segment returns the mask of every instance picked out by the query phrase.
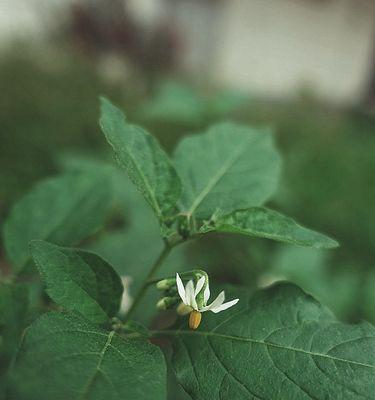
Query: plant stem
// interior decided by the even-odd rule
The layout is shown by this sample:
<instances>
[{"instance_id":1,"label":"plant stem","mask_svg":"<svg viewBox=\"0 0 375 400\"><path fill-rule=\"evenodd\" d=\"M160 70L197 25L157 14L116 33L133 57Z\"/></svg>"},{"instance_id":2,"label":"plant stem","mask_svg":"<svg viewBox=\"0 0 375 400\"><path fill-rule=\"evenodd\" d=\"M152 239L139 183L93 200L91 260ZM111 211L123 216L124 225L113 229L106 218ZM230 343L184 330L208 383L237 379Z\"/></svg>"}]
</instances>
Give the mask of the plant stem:
<instances>
[{"instance_id":1,"label":"plant stem","mask_svg":"<svg viewBox=\"0 0 375 400\"><path fill-rule=\"evenodd\" d=\"M165 245L163 250L151 268L141 287L137 293L129 310L126 315L124 322L128 321L134 312L136 308L142 299L149 285L149 281L153 278L155 274L162 264L167 257L174 246L171 245L165 241Z\"/></svg>"}]
</instances>

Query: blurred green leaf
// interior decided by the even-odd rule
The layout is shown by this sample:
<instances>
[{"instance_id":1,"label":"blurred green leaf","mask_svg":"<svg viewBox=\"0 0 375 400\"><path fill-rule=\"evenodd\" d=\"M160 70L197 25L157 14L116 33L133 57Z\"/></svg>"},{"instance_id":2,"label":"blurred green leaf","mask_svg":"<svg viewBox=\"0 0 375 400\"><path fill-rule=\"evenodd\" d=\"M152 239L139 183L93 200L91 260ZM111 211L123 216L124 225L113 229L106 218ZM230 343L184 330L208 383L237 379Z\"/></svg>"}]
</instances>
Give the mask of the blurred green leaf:
<instances>
[{"instance_id":1,"label":"blurred green leaf","mask_svg":"<svg viewBox=\"0 0 375 400\"><path fill-rule=\"evenodd\" d=\"M232 90L222 90L214 95L208 102L209 114L214 118L219 118L226 115L231 113L236 110L245 105L249 98L249 96L243 92L236 91Z\"/></svg>"},{"instance_id":2,"label":"blurred green leaf","mask_svg":"<svg viewBox=\"0 0 375 400\"><path fill-rule=\"evenodd\" d=\"M4 240L8 258L20 270L26 265L30 258L28 245L31 240L38 239L48 240L60 245L71 245L76 244L98 230L104 223L112 203L113 198L106 174L92 173L81 173L79 174L67 174L47 180L39 184L16 204L12 210L4 226Z\"/></svg>"},{"instance_id":3,"label":"blurred green leaf","mask_svg":"<svg viewBox=\"0 0 375 400\"><path fill-rule=\"evenodd\" d=\"M103 98L101 100L101 114L100 123L107 140L112 147L120 164L124 167L129 177L151 206L155 212L160 221L169 216L174 210L181 191L179 178L167 155L160 147L155 138L139 127L126 122L124 114L107 100Z\"/></svg>"},{"instance_id":4,"label":"blurred green leaf","mask_svg":"<svg viewBox=\"0 0 375 400\"><path fill-rule=\"evenodd\" d=\"M156 400L164 400L166 396L166 367L162 353L156 346L152 345L144 338L122 338L113 331L109 332L100 329L94 325L75 315L60 313L48 313L39 318L28 330L22 344L11 372L12 396L20 400L56 400L101 399L116 400L120 399L135 400L143 399Z\"/></svg>"},{"instance_id":5,"label":"blurred green leaf","mask_svg":"<svg viewBox=\"0 0 375 400\"><path fill-rule=\"evenodd\" d=\"M349 319L353 317L352 313L359 294L362 290L360 284L360 275L351 266L341 265L337 268L333 268L332 253L329 253L330 257L328 259L328 252L315 250L315 249L290 246L281 246L273 253L269 263L271 267L268 273L264 274L260 279L262 285L268 284L277 280L286 280L294 282L304 290L311 294L321 302L331 308L337 316L341 318Z\"/></svg>"},{"instance_id":6,"label":"blurred green leaf","mask_svg":"<svg viewBox=\"0 0 375 400\"><path fill-rule=\"evenodd\" d=\"M111 317L116 315L119 309L123 291L123 287L120 278L108 263L95 254L81 250L64 248L42 241L32 241L30 246L32 256L39 270L49 296L58 304L69 310L78 312L93 322L100 323L105 322Z\"/></svg>"},{"instance_id":7,"label":"blurred green leaf","mask_svg":"<svg viewBox=\"0 0 375 400\"><path fill-rule=\"evenodd\" d=\"M19 283L0 283L0 376L4 373L19 342L21 334L26 325L28 320L29 302L29 294L28 285Z\"/></svg>"},{"instance_id":8,"label":"blurred green leaf","mask_svg":"<svg viewBox=\"0 0 375 400\"><path fill-rule=\"evenodd\" d=\"M261 237L287 243L310 247L321 248L333 248L339 246L336 241L324 235L301 226L292 219L272 210L258 207L253 207L247 209L235 211L229 214L217 217L213 222L202 227L201 232L205 233L213 231L246 235L253 237Z\"/></svg>"},{"instance_id":9,"label":"blurred green leaf","mask_svg":"<svg viewBox=\"0 0 375 400\"><path fill-rule=\"evenodd\" d=\"M230 309L221 318L216 315L204 315L201 327L195 331L181 329L164 333L173 338L174 356L172 361L179 381L192 398L201 400L215 398L235 400L249 398L271 399L312 398L317 399L338 398L342 399L371 398L375 389L375 328L369 324L351 325L343 324L336 320L330 312L296 286L284 283L256 293L253 297L242 296L237 306Z\"/></svg>"},{"instance_id":10,"label":"blurred green leaf","mask_svg":"<svg viewBox=\"0 0 375 400\"><path fill-rule=\"evenodd\" d=\"M205 103L202 97L195 92L192 87L183 84L176 81L164 81L159 85L153 98L144 104L142 106L140 114L144 119L154 122L169 122L193 125L193 126L199 124L205 116Z\"/></svg>"},{"instance_id":11,"label":"blurred green leaf","mask_svg":"<svg viewBox=\"0 0 375 400\"><path fill-rule=\"evenodd\" d=\"M273 194L276 189L279 175L280 163L279 156L272 143L272 135L268 132L230 123L222 123L211 127L205 134L183 137L176 150L174 159L177 169L183 183L183 189L181 201L182 211L189 215L193 214L201 218L209 218L218 208L224 212L229 212L242 208L261 205Z\"/></svg>"}]
</instances>

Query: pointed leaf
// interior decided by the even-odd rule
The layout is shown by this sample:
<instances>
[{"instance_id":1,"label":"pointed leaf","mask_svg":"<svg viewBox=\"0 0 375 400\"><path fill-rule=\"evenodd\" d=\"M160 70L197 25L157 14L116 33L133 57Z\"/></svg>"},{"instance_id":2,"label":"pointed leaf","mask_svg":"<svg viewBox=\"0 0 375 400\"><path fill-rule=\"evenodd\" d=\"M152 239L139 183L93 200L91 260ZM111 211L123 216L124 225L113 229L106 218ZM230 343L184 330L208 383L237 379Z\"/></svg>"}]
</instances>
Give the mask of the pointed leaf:
<instances>
[{"instance_id":1,"label":"pointed leaf","mask_svg":"<svg viewBox=\"0 0 375 400\"><path fill-rule=\"evenodd\" d=\"M173 212L180 194L180 180L166 153L161 148L156 139L140 127L128 123L125 118L124 114L107 100L103 98L101 100L101 113L100 124L108 142L112 147L121 166L125 169L130 178L151 206L159 219L161 220Z\"/></svg>"},{"instance_id":2,"label":"pointed leaf","mask_svg":"<svg viewBox=\"0 0 375 400\"><path fill-rule=\"evenodd\" d=\"M209 218L218 208L226 213L241 208L262 205L274 192L278 182L280 163L278 154L273 145L271 133L231 123L223 123L211 127L205 134L185 137L177 147L174 158L177 170L183 182L183 189L181 204L184 212L202 218Z\"/></svg>"},{"instance_id":3,"label":"pointed leaf","mask_svg":"<svg viewBox=\"0 0 375 400\"><path fill-rule=\"evenodd\" d=\"M349 399L372 398L375 391L375 328L369 324L349 325L341 323L328 311L294 285L284 283L256 293L254 297L244 296L236 307L218 315L204 315L203 322L197 331L186 330L170 331L165 333L173 337L174 353L172 361L179 381L193 399L206 400L218 399L225 400L260 399L264 400L285 399Z\"/></svg>"},{"instance_id":4,"label":"pointed leaf","mask_svg":"<svg viewBox=\"0 0 375 400\"><path fill-rule=\"evenodd\" d=\"M5 246L9 260L13 262L20 270L29 262L29 241L36 239L48 240L61 245L73 245L95 232L104 222L112 203L112 197L109 183L106 175L98 173L92 174L86 173L68 174L47 180L39 184L28 194L17 203L11 212L5 224L4 231Z\"/></svg>"},{"instance_id":5,"label":"pointed leaf","mask_svg":"<svg viewBox=\"0 0 375 400\"><path fill-rule=\"evenodd\" d=\"M123 339L113 331L109 332L103 330L75 315L54 312L43 315L29 328L19 351L11 373L12 393L12 398L20 400L84 400L117 400L121 399L132 400L164 400L166 396L166 368L162 353L156 346L152 345L144 337Z\"/></svg>"},{"instance_id":6,"label":"pointed leaf","mask_svg":"<svg viewBox=\"0 0 375 400\"><path fill-rule=\"evenodd\" d=\"M97 255L81 250L64 248L42 241L32 241L30 247L32 256L39 270L49 296L58 304L69 310L77 311L90 320L98 323L105 322L119 311L123 290L121 279L110 265Z\"/></svg>"},{"instance_id":7,"label":"pointed leaf","mask_svg":"<svg viewBox=\"0 0 375 400\"><path fill-rule=\"evenodd\" d=\"M255 207L247 209L234 211L235 212L217 217L214 222L205 225L201 228L201 232L205 233L213 231L229 233L234 233L256 237L261 237L287 243L310 247L321 248L334 248L339 245L336 241L324 235L306 228L298 224L292 219L272 210L258 207Z\"/></svg>"}]
</instances>

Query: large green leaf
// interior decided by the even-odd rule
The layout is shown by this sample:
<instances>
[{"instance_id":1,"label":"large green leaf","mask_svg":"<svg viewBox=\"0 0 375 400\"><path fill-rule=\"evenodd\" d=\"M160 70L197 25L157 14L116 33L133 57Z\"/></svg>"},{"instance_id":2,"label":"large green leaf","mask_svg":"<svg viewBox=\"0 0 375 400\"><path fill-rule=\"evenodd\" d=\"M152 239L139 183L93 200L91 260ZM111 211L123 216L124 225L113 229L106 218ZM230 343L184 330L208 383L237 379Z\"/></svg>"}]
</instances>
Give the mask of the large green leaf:
<instances>
[{"instance_id":1,"label":"large green leaf","mask_svg":"<svg viewBox=\"0 0 375 400\"><path fill-rule=\"evenodd\" d=\"M42 182L16 204L6 222L4 229L4 240L8 258L20 269L25 266L29 259L29 252L28 245L31 240L40 239L51 241L60 245L73 245L90 235L103 225L112 202L112 196L107 176L103 173L82 173L78 174L67 174Z\"/></svg>"},{"instance_id":2,"label":"large green leaf","mask_svg":"<svg viewBox=\"0 0 375 400\"><path fill-rule=\"evenodd\" d=\"M170 331L163 333L172 337L174 349L173 363L179 381L192 398L198 400L289 399L372 399L375 392L375 328L369 324L349 325L341 323L328 311L310 296L294 285L283 283L257 293L253 296L242 296L238 305L220 314L204 313L202 323L197 331L185 330Z\"/></svg>"},{"instance_id":3,"label":"large green leaf","mask_svg":"<svg viewBox=\"0 0 375 400\"><path fill-rule=\"evenodd\" d=\"M81 250L64 248L42 241L32 241L30 247L32 256L39 270L49 296L58 304L69 310L77 311L93 322L105 322L110 317L115 316L119 309L123 291L123 287L120 278L110 265L97 255Z\"/></svg>"},{"instance_id":4,"label":"large green leaf","mask_svg":"<svg viewBox=\"0 0 375 400\"><path fill-rule=\"evenodd\" d=\"M247 209L235 211L229 214L219 216L202 227L200 232L205 233L213 231L221 232L242 234L254 237L259 237L271 239L282 242L311 247L320 248L333 248L339 246L336 241L324 235L306 228L298 224L292 219L272 210L259 207L253 207Z\"/></svg>"},{"instance_id":5,"label":"large green leaf","mask_svg":"<svg viewBox=\"0 0 375 400\"><path fill-rule=\"evenodd\" d=\"M194 214L198 217L210 217L218 208L226 213L241 208L262 205L274 192L277 185L279 173L279 156L272 143L272 135L268 132L230 123L224 123L212 126L205 134L185 137L178 146L175 153L175 164L183 183L183 189L181 204L183 211L190 215Z\"/></svg>"},{"instance_id":6,"label":"large green leaf","mask_svg":"<svg viewBox=\"0 0 375 400\"><path fill-rule=\"evenodd\" d=\"M113 331L109 332L100 329L75 315L60 313L48 313L39 318L28 330L19 351L11 373L12 391L12 398L19 400L80 400L84 399L97 400L164 400L166 395L166 368L162 353L156 346L152 345L144 338L122 338Z\"/></svg>"},{"instance_id":7,"label":"large green leaf","mask_svg":"<svg viewBox=\"0 0 375 400\"><path fill-rule=\"evenodd\" d=\"M167 155L160 147L156 139L140 127L127 123L124 114L107 100L103 98L101 100L101 113L100 124L107 140L112 147L120 164L124 167L131 180L144 196L153 209L160 220L169 215L174 211L177 201L180 196L181 186L179 178Z\"/></svg>"}]
</instances>

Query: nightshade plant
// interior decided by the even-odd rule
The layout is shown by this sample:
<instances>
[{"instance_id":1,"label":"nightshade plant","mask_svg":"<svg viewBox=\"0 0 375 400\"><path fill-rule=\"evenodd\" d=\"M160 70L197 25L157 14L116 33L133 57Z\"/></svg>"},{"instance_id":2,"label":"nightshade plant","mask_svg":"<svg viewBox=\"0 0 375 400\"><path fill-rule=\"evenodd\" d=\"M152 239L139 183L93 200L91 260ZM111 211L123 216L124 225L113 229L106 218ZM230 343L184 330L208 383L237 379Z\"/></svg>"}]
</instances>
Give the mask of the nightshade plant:
<instances>
[{"instance_id":1,"label":"nightshade plant","mask_svg":"<svg viewBox=\"0 0 375 400\"><path fill-rule=\"evenodd\" d=\"M179 317L175 325L166 329L148 329L135 320L136 311L148 290L157 288L164 293L157 307L177 309L181 314L207 310L208 292L208 276L201 268L193 265L191 271L180 271L177 264L173 275L158 279L155 275L163 271L163 263L174 248L185 242L218 232L264 238L297 245L331 249L339 245L333 239L303 227L290 218L262 205L274 194L278 180L280 161L270 132L232 123L215 124L204 133L185 137L178 145L172 159L162 150L156 139L143 129L128 122L121 111L105 99L101 99L101 128L119 163L153 210L159 222L164 248L149 270L124 318L118 318L123 289L121 279L109 263L97 255L74 247L102 226L110 209L111 193L107 172L65 174L40 184L16 204L4 226L4 239L7 255L19 277L1 285L2 343L13 349L27 321L26 283L18 283L25 271L32 272L36 265L48 295L55 305L55 310L43 313L24 332L16 353L2 358L11 366L1 379L3 393L7 398L26 400L106 399L110 400L165 399L167 395L167 360L156 343L165 348L167 341L173 346L171 362L174 376L192 399L352 399L373 398L375 391L375 328L369 324L349 325L341 323L322 305L292 283L280 283L254 293L242 287L225 287L228 297L239 303L221 313L205 313L200 325L194 313L189 328L186 316ZM218 311L224 299L221 293L211 310ZM12 332L3 328L11 321L17 321Z\"/></svg>"}]
</instances>

